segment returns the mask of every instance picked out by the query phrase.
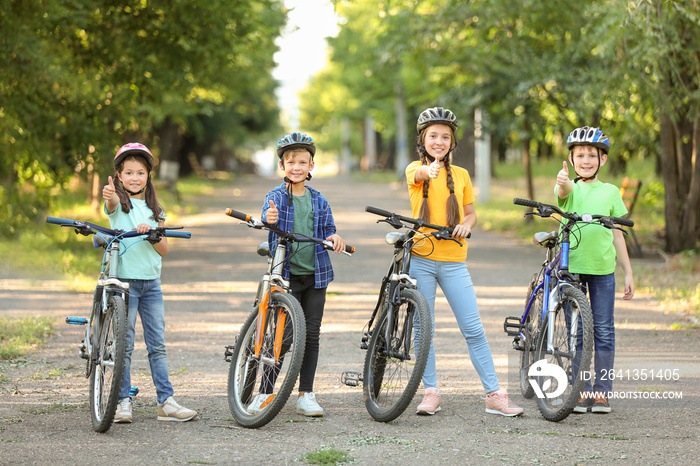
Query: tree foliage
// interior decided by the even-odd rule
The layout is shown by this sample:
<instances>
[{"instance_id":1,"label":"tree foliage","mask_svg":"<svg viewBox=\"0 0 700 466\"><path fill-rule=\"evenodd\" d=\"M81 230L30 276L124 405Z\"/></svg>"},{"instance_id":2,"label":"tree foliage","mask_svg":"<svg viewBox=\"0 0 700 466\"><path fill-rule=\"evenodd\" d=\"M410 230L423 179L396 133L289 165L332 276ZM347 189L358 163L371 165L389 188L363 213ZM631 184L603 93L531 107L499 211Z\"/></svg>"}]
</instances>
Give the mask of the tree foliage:
<instances>
[{"instance_id":1,"label":"tree foliage","mask_svg":"<svg viewBox=\"0 0 700 466\"><path fill-rule=\"evenodd\" d=\"M599 126L610 136L613 143L609 168L620 171L636 157L659 157L666 181L667 249L673 251L694 246L700 236L700 179L697 155L699 92L700 8L697 1L647 0L562 0L555 3L532 0L334 0L335 9L342 19L339 35L331 41L331 64L306 90L309 100L328 102L323 107L313 103L302 109L302 120L315 130L320 124L327 128L344 116L359 124L366 114L373 114L380 130L393 135L393 100L398 85L405 94L411 128L419 111L428 106L440 105L450 107L468 128L471 114L478 107L491 115L488 129L498 143L520 148L525 159L554 153L563 158L565 154L563 140L573 128L585 125Z\"/></svg>"},{"instance_id":2,"label":"tree foliage","mask_svg":"<svg viewBox=\"0 0 700 466\"><path fill-rule=\"evenodd\" d=\"M50 204L50 188L63 185L75 172L108 174L115 148L134 138L151 145L165 120L176 126L178 133L209 142L232 142L224 137L233 134L239 146L254 131L260 132L277 123L276 83L271 75L276 47L274 41L287 19L282 0L167 0L78 0L26 1L2 0L0 6L0 139L4 151L0 167L0 218L9 225L10 234Z\"/></svg>"}]
</instances>

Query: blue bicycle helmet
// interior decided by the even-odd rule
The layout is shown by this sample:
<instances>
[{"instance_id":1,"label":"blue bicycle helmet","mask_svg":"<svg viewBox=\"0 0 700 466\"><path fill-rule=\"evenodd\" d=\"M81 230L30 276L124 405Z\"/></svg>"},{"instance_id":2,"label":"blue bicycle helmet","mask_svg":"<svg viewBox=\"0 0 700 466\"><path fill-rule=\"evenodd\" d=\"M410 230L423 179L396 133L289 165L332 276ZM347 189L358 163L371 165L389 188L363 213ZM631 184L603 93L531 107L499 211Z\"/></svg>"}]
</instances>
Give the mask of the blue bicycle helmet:
<instances>
[{"instance_id":1,"label":"blue bicycle helmet","mask_svg":"<svg viewBox=\"0 0 700 466\"><path fill-rule=\"evenodd\" d=\"M312 158L314 157L316 150L315 144L312 138L304 133L297 132L293 132L286 135L277 142L276 151L279 158L281 159L285 151L298 148L308 150Z\"/></svg>"},{"instance_id":2,"label":"blue bicycle helmet","mask_svg":"<svg viewBox=\"0 0 700 466\"><path fill-rule=\"evenodd\" d=\"M610 147L609 139L599 128L585 126L573 130L570 134L567 140L567 148L571 151L574 146L581 145L590 145L598 148L604 151L605 155L609 153Z\"/></svg>"}]
</instances>

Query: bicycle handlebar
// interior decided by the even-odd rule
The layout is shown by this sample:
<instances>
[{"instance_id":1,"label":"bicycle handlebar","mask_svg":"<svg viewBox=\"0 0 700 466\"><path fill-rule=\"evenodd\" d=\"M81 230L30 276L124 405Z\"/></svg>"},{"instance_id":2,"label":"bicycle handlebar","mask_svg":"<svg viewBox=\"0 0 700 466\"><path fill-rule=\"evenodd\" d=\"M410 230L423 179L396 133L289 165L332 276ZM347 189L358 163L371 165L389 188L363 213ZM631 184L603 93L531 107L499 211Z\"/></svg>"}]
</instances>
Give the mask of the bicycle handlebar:
<instances>
[{"instance_id":1,"label":"bicycle handlebar","mask_svg":"<svg viewBox=\"0 0 700 466\"><path fill-rule=\"evenodd\" d=\"M539 215L545 217L551 216L552 213L556 213L574 222L589 222L593 220L600 220L600 223L607 228L613 228L613 224L618 224L623 226L634 227L634 222L628 219L610 216L595 214L594 215L588 214L581 215L571 212L565 212L556 206L535 201L519 198L513 198L513 204L520 205L537 209Z\"/></svg>"},{"instance_id":2,"label":"bicycle handlebar","mask_svg":"<svg viewBox=\"0 0 700 466\"><path fill-rule=\"evenodd\" d=\"M450 227L435 225L425 222L422 220L404 216L371 206L366 206L365 208L366 212L385 217L388 219L388 223L398 229L406 226L402 225L398 222L405 222L413 225L418 228L423 227L439 231L445 231L451 235L454 231L454 227ZM467 237L467 238L471 238L471 231Z\"/></svg>"},{"instance_id":3,"label":"bicycle handlebar","mask_svg":"<svg viewBox=\"0 0 700 466\"><path fill-rule=\"evenodd\" d=\"M285 232L274 225L264 222L249 215L229 208L227 208L224 213L229 216L240 220L244 222L250 227L258 229L267 229L272 231L282 237L290 238L291 237L298 242L314 242L322 245L324 249L331 250L335 249L331 241L319 238L304 236L306 235L297 235L291 232ZM355 252L355 248L346 244L343 253L350 255Z\"/></svg>"},{"instance_id":4,"label":"bicycle handlebar","mask_svg":"<svg viewBox=\"0 0 700 466\"><path fill-rule=\"evenodd\" d=\"M89 222L53 217L47 217L45 222L67 227L72 227L76 228L76 233L81 233L85 235L94 234L98 232L114 237L127 238L141 236L148 236L152 234L169 237L189 239L191 236L191 232L177 231L173 231L183 227L159 227L150 230L146 233L139 233L135 230L125 232L121 230L116 230L93 224Z\"/></svg>"}]
</instances>

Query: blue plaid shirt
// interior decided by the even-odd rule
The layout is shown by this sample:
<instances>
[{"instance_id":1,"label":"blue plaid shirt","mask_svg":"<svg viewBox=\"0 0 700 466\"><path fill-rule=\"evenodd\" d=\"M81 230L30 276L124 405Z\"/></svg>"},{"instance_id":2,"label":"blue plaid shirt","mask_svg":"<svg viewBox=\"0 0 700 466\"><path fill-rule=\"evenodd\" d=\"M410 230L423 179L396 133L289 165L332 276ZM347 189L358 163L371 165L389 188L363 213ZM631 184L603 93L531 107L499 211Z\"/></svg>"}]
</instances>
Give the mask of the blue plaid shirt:
<instances>
[{"instance_id":1,"label":"blue plaid shirt","mask_svg":"<svg viewBox=\"0 0 700 466\"><path fill-rule=\"evenodd\" d=\"M322 194L309 186L304 187L310 192L314 219L314 237L325 239L336 233L336 229L330 205ZM268 201L272 200L279 211L277 227L286 232L293 232L294 211L293 203L289 204L288 195L285 182L268 193L265 198L262 209L262 220L267 221L266 213L270 206ZM330 282L334 279L334 275L329 254L321 245L315 243L315 288L326 288ZM274 254L279 237L276 233L269 231L268 236L268 242L270 246L270 251ZM289 248L286 253L285 262L283 269L283 278L288 280L290 275Z\"/></svg>"}]
</instances>

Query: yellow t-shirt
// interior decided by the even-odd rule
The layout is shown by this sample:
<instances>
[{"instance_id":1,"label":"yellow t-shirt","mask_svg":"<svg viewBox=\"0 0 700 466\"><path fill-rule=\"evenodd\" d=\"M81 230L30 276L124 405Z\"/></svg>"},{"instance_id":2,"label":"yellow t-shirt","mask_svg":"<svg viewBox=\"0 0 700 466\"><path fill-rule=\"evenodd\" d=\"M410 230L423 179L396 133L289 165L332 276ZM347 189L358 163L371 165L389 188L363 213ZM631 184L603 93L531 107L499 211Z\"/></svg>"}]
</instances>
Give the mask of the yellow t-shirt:
<instances>
[{"instance_id":1,"label":"yellow t-shirt","mask_svg":"<svg viewBox=\"0 0 700 466\"><path fill-rule=\"evenodd\" d=\"M468 247L466 241L460 240L461 245L452 240L438 240L434 238L420 242L419 240L412 254L438 261L457 262L462 262L466 260ZM447 170L441 169L438 178L430 180L427 200L429 204L431 217L429 223L436 225L447 225L446 203L450 194L447 185ZM451 169L457 200L460 207L474 203L474 195L471 180L467 170L453 165ZM415 183L416 170L421 166L421 161L415 161L408 165L405 172L407 181L413 217L419 218L420 210L423 200L423 182ZM460 209L460 223L463 219L464 215L463 209Z\"/></svg>"}]
</instances>

